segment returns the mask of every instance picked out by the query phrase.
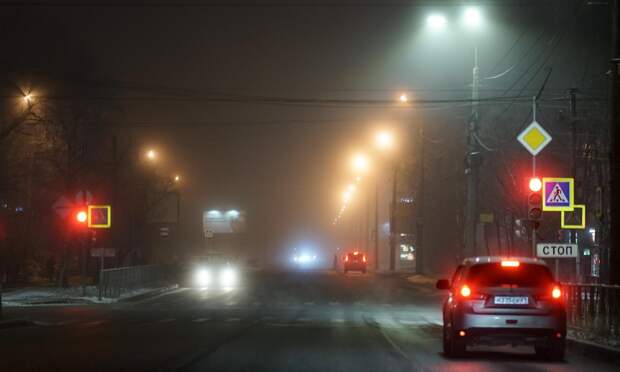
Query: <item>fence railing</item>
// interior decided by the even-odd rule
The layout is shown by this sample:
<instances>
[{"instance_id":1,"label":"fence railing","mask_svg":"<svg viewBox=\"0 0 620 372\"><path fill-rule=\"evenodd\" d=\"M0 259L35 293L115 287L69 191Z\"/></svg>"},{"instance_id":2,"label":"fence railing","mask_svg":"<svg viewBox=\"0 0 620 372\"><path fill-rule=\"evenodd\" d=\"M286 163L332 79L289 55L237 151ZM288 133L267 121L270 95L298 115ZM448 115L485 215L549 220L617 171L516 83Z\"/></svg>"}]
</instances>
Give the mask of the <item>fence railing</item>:
<instances>
[{"instance_id":1,"label":"fence railing","mask_svg":"<svg viewBox=\"0 0 620 372\"><path fill-rule=\"evenodd\" d=\"M137 289L153 287L167 284L171 284L173 276L169 267L161 265L146 265L142 266L133 266L109 269L105 269L100 272L99 297L109 297L116 298L123 294Z\"/></svg>"},{"instance_id":2,"label":"fence railing","mask_svg":"<svg viewBox=\"0 0 620 372\"><path fill-rule=\"evenodd\" d=\"M615 285L595 284L583 284L563 283L562 285L566 300L567 316L567 325L571 328L583 333L586 337L595 338L599 338L616 341L620 339L620 286Z\"/></svg>"}]
</instances>

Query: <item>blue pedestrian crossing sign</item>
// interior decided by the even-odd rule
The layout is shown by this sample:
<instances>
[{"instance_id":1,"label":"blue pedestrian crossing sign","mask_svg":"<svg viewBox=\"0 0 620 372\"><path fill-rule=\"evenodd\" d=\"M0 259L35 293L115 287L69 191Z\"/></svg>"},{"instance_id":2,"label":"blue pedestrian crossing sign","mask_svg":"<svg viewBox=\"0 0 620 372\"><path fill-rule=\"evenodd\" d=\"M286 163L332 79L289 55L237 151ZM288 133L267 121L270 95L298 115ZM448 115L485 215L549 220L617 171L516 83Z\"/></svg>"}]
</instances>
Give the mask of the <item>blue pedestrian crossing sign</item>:
<instances>
[{"instance_id":1,"label":"blue pedestrian crossing sign","mask_svg":"<svg viewBox=\"0 0 620 372\"><path fill-rule=\"evenodd\" d=\"M543 211L573 211L574 207L574 178L542 178L542 189Z\"/></svg>"}]
</instances>

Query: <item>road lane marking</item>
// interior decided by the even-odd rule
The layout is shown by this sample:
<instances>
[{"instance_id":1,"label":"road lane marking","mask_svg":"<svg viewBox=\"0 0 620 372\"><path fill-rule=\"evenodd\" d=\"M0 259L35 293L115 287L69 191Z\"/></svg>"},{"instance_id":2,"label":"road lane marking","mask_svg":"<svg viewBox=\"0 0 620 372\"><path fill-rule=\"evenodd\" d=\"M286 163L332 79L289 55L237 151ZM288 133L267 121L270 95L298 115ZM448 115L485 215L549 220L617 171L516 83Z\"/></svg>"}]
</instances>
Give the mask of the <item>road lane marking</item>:
<instances>
[{"instance_id":1,"label":"road lane marking","mask_svg":"<svg viewBox=\"0 0 620 372\"><path fill-rule=\"evenodd\" d=\"M158 320L159 323L164 323L173 322L177 319L173 318L166 318Z\"/></svg>"},{"instance_id":2,"label":"road lane marking","mask_svg":"<svg viewBox=\"0 0 620 372\"><path fill-rule=\"evenodd\" d=\"M228 318L224 320L227 322L238 322L242 320L239 318Z\"/></svg>"},{"instance_id":3,"label":"road lane marking","mask_svg":"<svg viewBox=\"0 0 620 372\"><path fill-rule=\"evenodd\" d=\"M193 322L203 322L211 320L211 318L196 318L198 319L194 319Z\"/></svg>"},{"instance_id":4,"label":"road lane marking","mask_svg":"<svg viewBox=\"0 0 620 372\"><path fill-rule=\"evenodd\" d=\"M315 302L305 302L304 305L308 306L315 305Z\"/></svg>"},{"instance_id":5,"label":"road lane marking","mask_svg":"<svg viewBox=\"0 0 620 372\"><path fill-rule=\"evenodd\" d=\"M333 306L337 306L341 304L339 302L335 302L333 301L328 303L330 304L328 305Z\"/></svg>"}]
</instances>

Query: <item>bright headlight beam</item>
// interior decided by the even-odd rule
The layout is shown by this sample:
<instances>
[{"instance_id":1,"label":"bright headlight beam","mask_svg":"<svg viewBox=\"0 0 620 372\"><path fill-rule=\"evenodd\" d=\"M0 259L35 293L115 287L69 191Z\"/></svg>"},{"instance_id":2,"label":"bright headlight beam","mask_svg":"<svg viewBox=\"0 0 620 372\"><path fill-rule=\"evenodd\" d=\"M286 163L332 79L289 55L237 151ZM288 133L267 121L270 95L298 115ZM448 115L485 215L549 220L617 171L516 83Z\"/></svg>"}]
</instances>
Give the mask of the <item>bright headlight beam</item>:
<instances>
[{"instance_id":1,"label":"bright headlight beam","mask_svg":"<svg viewBox=\"0 0 620 372\"><path fill-rule=\"evenodd\" d=\"M223 287L230 287L235 285L237 280L236 281L237 277L236 272L233 268L224 268L220 275L220 282Z\"/></svg>"},{"instance_id":2,"label":"bright headlight beam","mask_svg":"<svg viewBox=\"0 0 620 372\"><path fill-rule=\"evenodd\" d=\"M211 276L210 272L206 269L200 269L196 272L195 277L195 281L198 286L205 287L209 285L211 281Z\"/></svg>"}]
</instances>

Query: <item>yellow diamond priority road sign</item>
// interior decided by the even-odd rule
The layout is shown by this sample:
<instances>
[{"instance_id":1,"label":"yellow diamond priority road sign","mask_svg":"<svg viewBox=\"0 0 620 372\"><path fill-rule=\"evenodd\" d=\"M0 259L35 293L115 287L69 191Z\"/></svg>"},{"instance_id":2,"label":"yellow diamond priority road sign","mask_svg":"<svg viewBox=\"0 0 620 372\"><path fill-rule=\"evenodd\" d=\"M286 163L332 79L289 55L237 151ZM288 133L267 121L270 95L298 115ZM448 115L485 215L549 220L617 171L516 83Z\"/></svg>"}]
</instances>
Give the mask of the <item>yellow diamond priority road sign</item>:
<instances>
[{"instance_id":1,"label":"yellow diamond priority road sign","mask_svg":"<svg viewBox=\"0 0 620 372\"><path fill-rule=\"evenodd\" d=\"M542 126L535 121L534 121L519 134L517 138L520 143L534 156L541 152L548 144L553 139L545 130Z\"/></svg>"}]
</instances>

